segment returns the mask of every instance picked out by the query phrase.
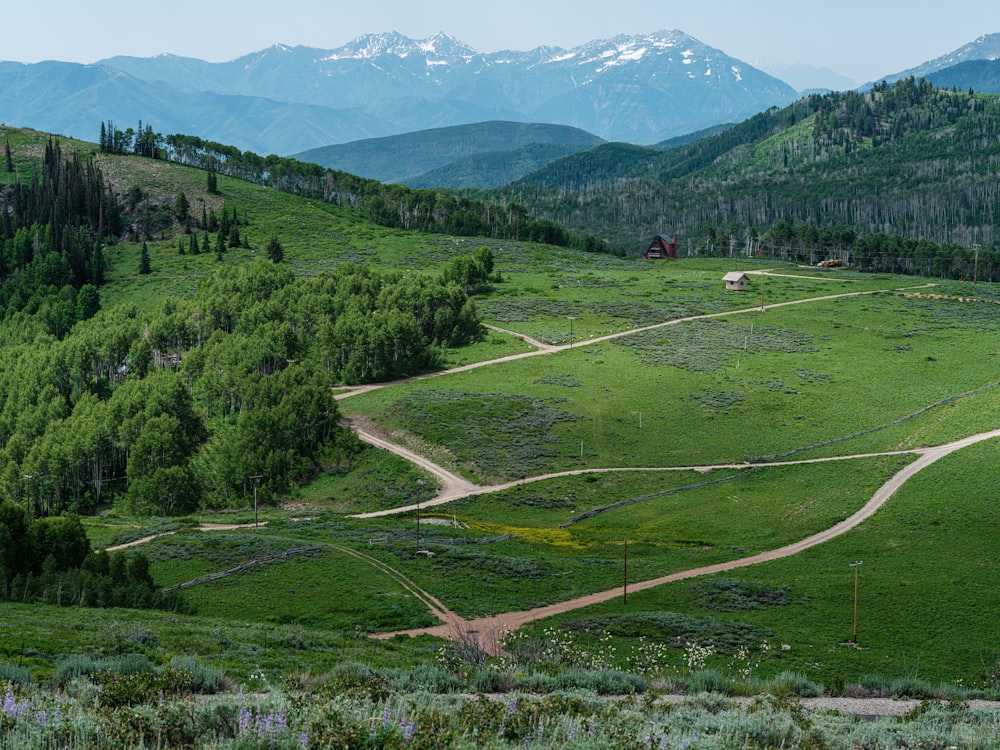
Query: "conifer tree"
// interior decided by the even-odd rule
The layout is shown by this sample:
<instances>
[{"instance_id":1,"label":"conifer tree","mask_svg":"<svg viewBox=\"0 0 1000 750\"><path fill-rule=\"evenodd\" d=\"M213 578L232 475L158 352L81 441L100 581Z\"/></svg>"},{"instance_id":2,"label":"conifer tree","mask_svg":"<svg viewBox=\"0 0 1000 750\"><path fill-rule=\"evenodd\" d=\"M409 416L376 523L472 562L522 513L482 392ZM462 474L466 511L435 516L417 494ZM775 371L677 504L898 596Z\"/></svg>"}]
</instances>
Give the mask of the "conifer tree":
<instances>
[{"instance_id":1,"label":"conifer tree","mask_svg":"<svg viewBox=\"0 0 1000 750\"><path fill-rule=\"evenodd\" d=\"M150 257L146 242L144 240L140 254L140 260L138 272L140 274L147 274L151 273Z\"/></svg>"},{"instance_id":2,"label":"conifer tree","mask_svg":"<svg viewBox=\"0 0 1000 750\"><path fill-rule=\"evenodd\" d=\"M185 224L189 221L190 203L184 191L180 191L176 198L174 208L175 214L179 223Z\"/></svg>"},{"instance_id":3,"label":"conifer tree","mask_svg":"<svg viewBox=\"0 0 1000 750\"><path fill-rule=\"evenodd\" d=\"M5 162L6 168L8 172L14 172L14 167L12 159L12 155L10 147L9 140L5 144Z\"/></svg>"},{"instance_id":4,"label":"conifer tree","mask_svg":"<svg viewBox=\"0 0 1000 750\"><path fill-rule=\"evenodd\" d=\"M186 253L185 247L182 239L178 238L178 254L181 255L185 255Z\"/></svg>"},{"instance_id":5,"label":"conifer tree","mask_svg":"<svg viewBox=\"0 0 1000 750\"><path fill-rule=\"evenodd\" d=\"M283 248L276 236L272 235L269 240L266 249L268 257L273 263L280 263L283 259Z\"/></svg>"},{"instance_id":6,"label":"conifer tree","mask_svg":"<svg viewBox=\"0 0 1000 750\"><path fill-rule=\"evenodd\" d=\"M196 234L192 233L189 240L189 250L190 254L194 255L198 255L200 253L200 249L198 240Z\"/></svg>"}]
</instances>

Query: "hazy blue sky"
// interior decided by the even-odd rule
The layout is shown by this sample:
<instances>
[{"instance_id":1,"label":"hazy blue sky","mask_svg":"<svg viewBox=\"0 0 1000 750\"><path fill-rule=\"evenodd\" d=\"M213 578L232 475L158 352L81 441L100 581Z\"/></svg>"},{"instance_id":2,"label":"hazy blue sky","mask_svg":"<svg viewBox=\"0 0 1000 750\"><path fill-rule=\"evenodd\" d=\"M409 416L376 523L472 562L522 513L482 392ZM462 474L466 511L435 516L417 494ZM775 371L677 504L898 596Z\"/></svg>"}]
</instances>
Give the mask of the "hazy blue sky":
<instances>
[{"instance_id":1,"label":"hazy blue sky","mask_svg":"<svg viewBox=\"0 0 1000 750\"><path fill-rule=\"evenodd\" d=\"M229 60L277 43L333 49L365 33L394 30L417 39L445 30L483 53L503 49L527 50L542 45L567 47L623 33L643 33L677 28L745 62L766 58L782 63L803 63L832 69L860 83L902 70L954 50L984 34L1000 32L1000 3L995 0L845 0L817 3L800 0L685 0L505 0L489 5L468 0L247 0L172 0L162 3L141 3L134 0L36 0L4 4L0 60L31 62L51 59L87 63L118 54L149 56L165 52L215 61Z\"/></svg>"}]
</instances>

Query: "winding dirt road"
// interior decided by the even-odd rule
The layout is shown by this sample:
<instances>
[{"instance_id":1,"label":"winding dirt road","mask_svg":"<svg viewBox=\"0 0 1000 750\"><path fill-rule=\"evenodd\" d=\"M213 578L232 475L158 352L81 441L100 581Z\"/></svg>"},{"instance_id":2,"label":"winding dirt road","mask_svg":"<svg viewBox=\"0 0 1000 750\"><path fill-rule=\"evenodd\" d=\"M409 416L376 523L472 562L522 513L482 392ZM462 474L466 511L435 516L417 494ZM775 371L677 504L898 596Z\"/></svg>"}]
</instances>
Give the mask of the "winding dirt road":
<instances>
[{"instance_id":1,"label":"winding dirt road","mask_svg":"<svg viewBox=\"0 0 1000 750\"><path fill-rule=\"evenodd\" d=\"M841 535L854 528L870 517L889 500L908 479L942 458L956 451L982 441L1000 437L999 429L961 439L944 445L910 451L921 454L916 460L905 467L879 488L865 505L849 517L827 529L797 542L772 550L726 562L676 572L653 579L629 584L627 589L633 592L648 589L667 583L726 571L792 556ZM506 631L515 629L529 622L610 600L622 595L622 587L615 588L542 607L465 621L450 612L448 617L440 617L444 624L432 627L378 634L377 638L388 638L398 634L415 635L427 634L445 638L469 639L475 637L482 648L495 654L499 651L498 636Z\"/></svg>"},{"instance_id":2,"label":"winding dirt road","mask_svg":"<svg viewBox=\"0 0 1000 750\"><path fill-rule=\"evenodd\" d=\"M496 492L516 485L565 476L604 472L639 471L711 471L717 469L741 469L850 460L863 457L914 454L919 456L879 488L864 506L849 517L829 528L792 544L743 558L673 573L628 585L628 591L640 591L671 582L735 569L791 556L846 533L870 517L889 500L908 479L945 456L975 443L1000 437L1000 430L978 434L940 446L898 451L751 464L745 463L679 467L617 467L568 470L489 486L477 485L409 449L385 439L347 420L360 439L365 442L398 455L434 476L441 486L438 494L431 500L418 504L361 514L353 517L368 518L399 514L443 504L468 496ZM432 627L376 634L377 638L388 638L398 634L412 635L428 634L440 637L472 640L495 655L499 650L498 638L502 633L533 621L613 599L623 594L619 587L532 609L467 620L450 611L440 600L421 588L400 572L372 556L340 545L330 545L336 549L377 567L426 605L430 613L443 624ZM554 353L576 346L586 346L641 332L695 320L715 318L819 301L900 291L904 288L827 295L757 307L686 317L564 345L550 345L521 334L513 334L535 346L535 350L391 382L354 387L336 394L334 398L341 399L400 383L426 379L520 359ZM119 549L144 543L157 537L152 536L110 549ZM207 531L224 527L202 528ZM494 330L511 333L491 326Z\"/></svg>"},{"instance_id":3,"label":"winding dirt road","mask_svg":"<svg viewBox=\"0 0 1000 750\"><path fill-rule=\"evenodd\" d=\"M735 560L674 573L629 585L630 590L639 591L674 581L740 568L793 555L834 538L852 529L875 513L910 477L943 457L974 443L1000 436L1000 430L972 436L941 446L901 451L754 464L740 463L711 466L583 469L559 472L488 486L479 486L415 453L354 425L360 440L399 455L432 474L442 486L436 497L423 503L356 515L357 518L372 518L398 514L435 506L473 495L496 492L520 484L571 475L617 471L708 471L724 468L740 469L752 466L774 466L847 460L880 455L919 454L918 458L885 483L862 508L848 518L828 529L786 546ZM375 637L387 638L400 633L409 635L428 634L444 637L476 637L482 647L495 652L498 648L495 637L482 638L483 634L499 634L529 622L612 599L623 593L619 587L542 607L471 620L461 619L400 573L371 558L372 562L385 570L423 601L433 600L428 609L444 624L440 626L379 634ZM691 321L757 312L768 309L842 298L904 291L935 286L930 284L912 287L826 295L756 307L686 317L563 345L553 345L493 326L493 330L512 334L535 346L535 350L397 381L354 388L336 395L341 399L398 383L431 378L481 367L603 342L633 334Z\"/></svg>"}]
</instances>

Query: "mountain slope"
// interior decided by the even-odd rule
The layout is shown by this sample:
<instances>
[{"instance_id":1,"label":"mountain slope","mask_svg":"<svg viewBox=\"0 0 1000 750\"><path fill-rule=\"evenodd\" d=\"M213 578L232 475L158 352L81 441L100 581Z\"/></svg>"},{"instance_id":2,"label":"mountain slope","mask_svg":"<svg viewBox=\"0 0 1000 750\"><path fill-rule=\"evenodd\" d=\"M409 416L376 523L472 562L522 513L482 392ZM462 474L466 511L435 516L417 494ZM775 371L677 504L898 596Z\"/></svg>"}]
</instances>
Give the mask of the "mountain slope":
<instances>
[{"instance_id":1,"label":"mountain slope","mask_svg":"<svg viewBox=\"0 0 1000 750\"><path fill-rule=\"evenodd\" d=\"M928 78L937 86L944 88L972 89L979 92L988 93L1000 93L1000 60L970 60L929 74Z\"/></svg>"},{"instance_id":2,"label":"mountain slope","mask_svg":"<svg viewBox=\"0 0 1000 750\"><path fill-rule=\"evenodd\" d=\"M602 139L578 129L554 125L493 121L475 124L425 130L401 135L359 141L309 150L296 155L298 159L384 182L400 182L413 185L412 178L444 167L466 157L514 151L535 144L557 146L555 158L602 143ZM507 184L493 180L491 186Z\"/></svg>"},{"instance_id":3,"label":"mountain slope","mask_svg":"<svg viewBox=\"0 0 1000 750\"><path fill-rule=\"evenodd\" d=\"M551 143L534 143L516 149L476 154L459 159L443 166L405 180L406 184L415 189L440 187L456 189L473 188L483 189L496 188L515 182L553 162L577 153L588 147L577 145L566 145Z\"/></svg>"},{"instance_id":4,"label":"mountain slope","mask_svg":"<svg viewBox=\"0 0 1000 750\"><path fill-rule=\"evenodd\" d=\"M971 42L951 52L917 66L898 73L886 76L881 79L891 83L908 77L921 78L930 78L935 73L963 62L978 60L995 60L1000 59L1000 32L982 36Z\"/></svg>"},{"instance_id":5,"label":"mountain slope","mask_svg":"<svg viewBox=\"0 0 1000 750\"><path fill-rule=\"evenodd\" d=\"M0 61L0 121L93 141L102 123L111 120L121 127L135 127L140 119L162 133L199 133L210 140L239 143L243 149L265 154L274 152L273 143L280 143L292 150L299 150L362 133L381 136L388 127L358 111L337 111L315 105L282 103L255 96L228 96L210 92L180 91L164 84L153 85L121 71L99 65L47 62L28 65Z\"/></svg>"},{"instance_id":6,"label":"mountain slope","mask_svg":"<svg viewBox=\"0 0 1000 750\"><path fill-rule=\"evenodd\" d=\"M677 232L691 248L735 242L784 226L811 227L811 231L883 232L930 242L987 245L998 240L994 228L1000 224L1000 194L994 177L1000 165L1000 96L935 89L929 82L906 79L893 85L879 84L869 95L855 92L808 97L787 108L762 113L722 133L660 153L637 151L630 160L605 154L613 144L555 162L517 185L492 193L494 200L516 200L538 217L550 219L632 250L644 249L651 234ZM628 195L628 206L622 206L621 195Z\"/></svg>"}]
</instances>

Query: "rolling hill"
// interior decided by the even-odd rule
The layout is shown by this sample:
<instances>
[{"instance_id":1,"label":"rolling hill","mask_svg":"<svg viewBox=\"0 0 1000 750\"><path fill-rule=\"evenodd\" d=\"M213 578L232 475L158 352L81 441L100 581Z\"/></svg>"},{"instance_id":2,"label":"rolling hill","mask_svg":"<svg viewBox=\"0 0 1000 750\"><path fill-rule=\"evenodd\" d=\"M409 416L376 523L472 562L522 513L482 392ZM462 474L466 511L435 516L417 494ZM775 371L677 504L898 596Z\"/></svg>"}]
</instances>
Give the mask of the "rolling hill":
<instances>
[{"instance_id":1,"label":"rolling hill","mask_svg":"<svg viewBox=\"0 0 1000 750\"><path fill-rule=\"evenodd\" d=\"M603 143L602 139L578 129L565 126L495 121L434 129L313 149L294 155L298 159L384 182L402 183L415 187L435 187L444 185L458 187L496 187L513 181L559 157ZM448 169L453 163L458 175L467 174L468 178L448 176L446 171L438 172L440 182L426 174ZM467 160L479 156L481 163Z\"/></svg>"},{"instance_id":2,"label":"rolling hill","mask_svg":"<svg viewBox=\"0 0 1000 750\"><path fill-rule=\"evenodd\" d=\"M928 702L890 725L851 718L842 732L903 738L909 721L928 717L927 744L963 741L972 697L997 696L994 629L998 614L994 557L1000 530L993 482L1000 386L995 377L1000 295L994 284L802 267L770 257L645 261L504 237L430 234L374 224L351 202L273 188L165 160L100 152L98 146L2 127L12 166L0 162L4 275L0 346L0 503L1 627L19 636L0 643L4 730L19 746L86 745L349 746L374 738L386 745L523 747L542 731L549 745L603 747L758 737L760 747L792 747L804 737L830 739L832 711L812 717L796 704L781 715L791 695L857 693L913 696ZM91 609L103 596L51 560L17 576L15 521L29 509L76 511L48 522L86 525L90 548L122 547L106 569L182 591L190 610ZM770 137L792 150L799 126L834 150L839 118L861 133L882 123L923 134L917 119L961 118L992 100L904 85L874 92L897 116L864 118L864 97L833 97L718 134L744 140L765 167ZM366 636L529 609L608 591L615 597L510 632L455 632L460 640ZM732 144L708 140L657 153L682 180L733 161ZM712 575L706 567L750 558L838 528L877 497L885 502L874 516L793 556ZM123 236L107 236L104 212L74 187L99 183L102 173L119 198ZM97 309L72 277L79 249L108 258ZM432 476L397 454L352 440L339 415L359 431L446 470ZM719 692L780 695L756 701L745 729L735 723ZM727 291L721 279L736 266L751 278L752 294ZM460 475L467 496L441 498L436 475ZM470 303L460 283L489 260L490 271ZM851 595L861 559L860 626L851 637ZM494 326L472 341L451 337L476 317ZM383 379L420 370L424 378L359 385L376 363ZM666 689L696 692L678 709L654 698ZM272 236L285 246L284 260L272 262L261 252ZM489 637L506 639L502 661L481 647ZM596 695L644 693L650 699L600 702ZM88 214L98 241L63 210ZM979 735L988 748L997 730L991 713ZM291 453L302 440L325 442L317 453ZM428 360L407 363L426 334ZM214 253L187 249L212 233ZM846 154L813 160L814 175ZM52 202L20 200L42 186ZM35 189L17 176L40 171ZM509 690L503 703L479 696Z\"/></svg>"}]
</instances>

